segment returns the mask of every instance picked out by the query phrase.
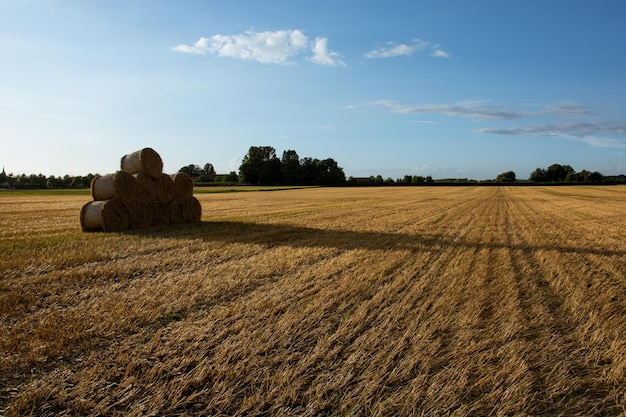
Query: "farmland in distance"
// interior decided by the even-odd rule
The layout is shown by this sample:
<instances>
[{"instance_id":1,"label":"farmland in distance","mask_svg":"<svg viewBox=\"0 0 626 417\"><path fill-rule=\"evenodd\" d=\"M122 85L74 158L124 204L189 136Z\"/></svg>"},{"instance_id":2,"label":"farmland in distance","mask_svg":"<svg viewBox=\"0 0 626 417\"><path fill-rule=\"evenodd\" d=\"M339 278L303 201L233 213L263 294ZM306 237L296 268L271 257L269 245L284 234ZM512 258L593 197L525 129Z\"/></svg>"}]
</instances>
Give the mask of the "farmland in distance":
<instances>
[{"instance_id":1,"label":"farmland in distance","mask_svg":"<svg viewBox=\"0 0 626 417\"><path fill-rule=\"evenodd\" d=\"M182 416L187 415L596 415L617 416L626 414L626 186L572 187L427 187L319 188L265 192L196 194L203 207L202 223L116 233L82 233L79 226L79 212L89 195L0 193L0 415Z\"/></svg>"}]
</instances>

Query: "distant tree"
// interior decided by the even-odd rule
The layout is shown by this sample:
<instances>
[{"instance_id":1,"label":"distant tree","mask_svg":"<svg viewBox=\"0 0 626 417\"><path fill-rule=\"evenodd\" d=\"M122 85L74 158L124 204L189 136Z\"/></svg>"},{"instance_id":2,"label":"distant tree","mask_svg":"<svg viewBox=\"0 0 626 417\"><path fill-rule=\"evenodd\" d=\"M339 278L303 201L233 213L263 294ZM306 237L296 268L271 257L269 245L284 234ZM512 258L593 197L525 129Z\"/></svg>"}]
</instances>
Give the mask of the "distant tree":
<instances>
[{"instance_id":1,"label":"distant tree","mask_svg":"<svg viewBox=\"0 0 626 417\"><path fill-rule=\"evenodd\" d=\"M180 168L178 172L182 172L194 178L203 175L203 171L201 167L197 165L193 164L190 164L190 165Z\"/></svg>"},{"instance_id":2,"label":"distant tree","mask_svg":"<svg viewBox=\"0 0 626 417\"><path fill-rule=\"evenodd\" d=\"M216 176L216 172L214 166L210 163L206 163L203 168L202 173L203 175L207 177L209 181L214 181L214 180Z\"/></svg>"},{"instance_id":3,"label":"distant tree","mask_svg":"<svg viewBox=\"0 0 626 417\"><path fill-rule=\"evenodd\" d=\"M228 174L224 175L221 179L222 182L236 183L239 182L239 177L236 172L232 171Z\"/></svg>"},{"instance_id":4,"label":"distant tree","mask_svg":"<svg viewBox=\"0 0 626 417\"><path fill-rule=\"evenodd\" d=\"M319 167L317 163L317 160L310 157L306 157L301 160L301 174L302 174L300 182L301 185L313 185L317 184Z\"/></svg>"},{"instance_id":5,"label":"distant tree","mask_svg":"<svg viewBox=\"0 0 626 417\"><path fill-rule=\"evenodd\" d=\"M595 182L600 182L604 180L604 176L600 172L596 171L589 173L588 181Z\"/></svg>"},{"instance_id":6,"label":"distant tree","mask_svg":"<svg viewBox=\"0 0 626 417\"><path fill-rule=\"evenodd\" d=\"M302 176L302 172L300 162L300 158L295 150L287 150L283 152L281 163L282 163L282 169L283 181L285 184L294 185L299 184Z\"/></svg>"},{"instance_id":7,"label":"distant tree","mask_svg":"<svg viewBox=\"0 0 626 417\"><path fill-rule=\"evenodd\" d=\"M530 174L529 181L536 182L545 182L547 181L546 172L543 168L537 168Z\"/></svg>"},{"instance_id":8,"label":"distant tree","mask_svg":"<svg viewBox=\"0 0 626 417\"><path fill-rule=\"evenodd\" d=\"M56 189L65 188L64 185L62 178L57 178L53 175L49 177L48 176L46 183L46 188L51 189Z\"/></svg>"},{"instance_id":9,"label":"distant tree","mask_svg":"<svg viewBox=\"0 0 626 417\"><path fill-rule=\"evenodd\" d=\"M280 183L282 179L282 165L279 159L277 158L275 149L269 146L259 147L252 146L242 160L239 170L242 181L249 184L262 185L268 185Z\"/></svg>"},{"instance_id":10,"label":"distant tree","mask_svg":"<svg viewBox=\"0 0 626 417\"><path fill-rule=\"evenodd\" d=\"M280 159L276 156L275 156L264 162L259 182L262 185L275 185L282 184L283 182L282 164Z\"/></svg>"},{"instance_id":11,"label":"distant tree","mask_svg":"<svg viewBox=\"0 0 626 417\"><path fill-rule=\"evenodd\" d=\"M331 158L328 158L323 160L317 160L316 163L318 167L318 172L316 184L323 185L334 185L341 184L346 182L346 178L342 168L339 167L337 162Z\"/></svg>"},{"instance_id":12,"label":"distant tree","mask_svg":"<svg viewBox=\"0 0 626 417\"><path fill-rule=\"evenodd\" d=\"M574 170L571 166L567 165L553 164L546 169L546 180L549 182L564 182L568 176L575 174Z\"/></svg>"},{"instance_id":13,"label":"distant tree","mask_svg":"<svg viewBox=\"0 0 626 417\"><path fill-rule=\"evenodd\" d=\"M496 181L500 183L512 183L516 182L516 176L515 172L511 171L507 171L502 173L497 176Z\"/></svg>"}]
</instances>

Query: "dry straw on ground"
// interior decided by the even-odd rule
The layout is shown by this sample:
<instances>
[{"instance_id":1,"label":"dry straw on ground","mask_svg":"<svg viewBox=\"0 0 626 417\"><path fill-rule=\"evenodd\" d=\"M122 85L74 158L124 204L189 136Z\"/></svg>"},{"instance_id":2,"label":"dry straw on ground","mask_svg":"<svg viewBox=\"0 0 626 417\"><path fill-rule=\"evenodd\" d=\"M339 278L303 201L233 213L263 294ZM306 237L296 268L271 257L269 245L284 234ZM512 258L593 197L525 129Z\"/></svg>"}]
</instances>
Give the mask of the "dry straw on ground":
<instances>
[{"instance_id":1,"label":"dry straw on ground","mask_svg":"<svg viewBox=\"0 0 626 417\"><path fill-rule=\"evenodd\" d=\"M76 209L86 202L87 197L0 193L0 416L199 416L623 416L626 411L626 187L410 187L320 188L273 192L198 194L203 205L211 207L211 221L154 230L146 234L87 234L76 231Z\"/></svg>"},{"instance_id":2,"label":"dry straw on ground","mask_svg":"<svg viewBox=\"0 0 626 417\"><path fill-rule=\"evenodd\" d=\"M178 223L199 222L201 217L201 205L193 195L193 181L186 173L178 173L172 176L161 172L163 164L160 155L150 147L124 156L121 160L121 170L115 173L95 177L91 185L91 194L95 201L85 204L81 213L81 226L84 231L117 231L129 228L136 229ZM96 201L108 201L115 200L112 205L116 208L103 211L105 204L92 204ZM113 218L115 213L121 217L117 220Z\"/></svg>"}]
</instances>

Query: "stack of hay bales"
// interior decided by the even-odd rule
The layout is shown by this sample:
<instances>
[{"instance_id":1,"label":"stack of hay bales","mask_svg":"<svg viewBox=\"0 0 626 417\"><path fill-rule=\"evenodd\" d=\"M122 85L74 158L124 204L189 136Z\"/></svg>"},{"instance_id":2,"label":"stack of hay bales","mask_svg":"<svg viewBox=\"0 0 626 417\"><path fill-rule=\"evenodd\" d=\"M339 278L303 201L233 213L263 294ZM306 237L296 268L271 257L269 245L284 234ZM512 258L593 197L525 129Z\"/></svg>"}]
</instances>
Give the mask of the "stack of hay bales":
<instances>
[{"instance_id":1,"label":"stack of hay bales","mask_svg":"<svg viewBox=\"0 0 626 417\"><path fill-rule=\"evenodd\" d=\"M121 160L121 169L115 173L95 177L91 184L91 194L94 201L85 204L81 210L80 219L83 231L119 231L171 224L199 222L201 217L201 205L193 195L193 180L186 174L180 172L171 176L162 172L163 164L160 155L151 148L147 148L124 156Z\"/></svg>"}]
</instances>

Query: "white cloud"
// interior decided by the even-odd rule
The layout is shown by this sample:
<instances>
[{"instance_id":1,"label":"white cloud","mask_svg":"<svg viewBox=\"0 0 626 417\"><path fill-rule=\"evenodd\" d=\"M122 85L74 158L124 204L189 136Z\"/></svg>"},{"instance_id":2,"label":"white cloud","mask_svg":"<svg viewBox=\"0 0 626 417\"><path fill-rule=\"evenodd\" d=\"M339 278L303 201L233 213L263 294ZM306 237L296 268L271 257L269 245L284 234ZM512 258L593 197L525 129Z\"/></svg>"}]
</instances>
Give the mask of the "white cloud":
<instances>
[{"instance_id":1,"label":"white cloud","mask_svg":"<svg viewBox=\"0 0 626 417\"><path fill-rule=\"evenodd\" d=\"M170 49L178 52L203 55L209 54L237 59L257 61L261 63L284 64L293 64L292 59L299 54L310 50L312 55L308 60L318 65L331 66L345 66L338 53L328 50L328 39L324 37L318 37L310 43L308 38L301 30L280 30L260 32L247 31L241 34L233 35L222 35L218 34L207 38L202 36L194 45L181 44Z\"/></svg>"},{"instance_id":2,"label":"white cloud","mask_svg":"<svg viewBox=\"0 0 626 417\"><path fill-rule=\"evenodd\" d=\"M313 56L309 59L310 61L320 65L331 66L336 66L338 65L343 66L347 65L340 58L338 53L334 52L329 52L327 47L328 39L324 37L317 37L314 42L312 48Z\"/></svg>"},{"instance_id":3,"label":"white cloud","mask_svg":"<svg viewBox=\"0 0 626 417\"><path fill-rule=\"evenodd\" d=\"M418 39L414 39L410 44L397 44L394 42L386 42L384 45L370 51L364 55L368 58L389 58L401 56L409 56L416 52L420 51L426 48L431 43Z\"/></svg>"},{"instance_id":4,"label":"white cloud","mask_svg":"<svg viewBox=\"0 0 626 417\"><path fill-rule=\"evenodd\" d=\"M200 54L213 54L219 56L247 60L252 60L262 63L268 63L291 64L290 59L308 48L308 38L301 30L280 30L276 31L255 32L247 31L241 34L228 36L218 34L208 38L202 37L192 46L184 45L175 46L172 50L185 53Z\"/></svg>"},{"instance_id":5,"label":"white cloud","mask_svg":"<svg viewBox=\"0 0 626 417\"><path fill-rule=\"evenodd\" d=\"M477 129L472 132L477 133L481 133L519 136L523 135L555 137L583 142L596 147L619 148L626 148L626 140L613 137L603 137L598 135L608 134L613 136L626 134L626 125L598 122L570 122L565 123L503 128L487 128Z\"/></svg>"},{"instance_id":6,"label":"white cloud","mask_svg":"<svg viewBox=\"0 0 626 417\"><path fill-rule=\"evenodd\" d=\"M405 114L435 113L474 119L512 120L527 117L529 114L525 112L506 110L502 109L502 106L496 105L489 105L482 101L466 101L454 104L425 104L403 105L391 100L379 100L370 104L386 106L396 113Z\"/></svg>"},{"instance_id":7,"label":"white cloud","mask_svg":"<svg viewBox=\"0 0 626 417\"><path fill-rule=\"evenodd\" d=\"M509 120L513 120L534 117L540 117L550 115L575 116L583 116L592 114L587 107L578 103L565 101L552 105L548 105L536 111L525 111L506 109L502 105L492 104L484 100L467 100L452 104L431 104L427 103L408 105L398 103L392 100L380 100L369 103L373 105L381 105L390 108L394 113L407 114L435 113L474 119Z\"/></svg>"},{"instance_id":8,"label":"white cloud","mask_svg":"<svg viewBox=\"0 0 626 417\"><path fill-rule=\"evenodd\" d=\"M450 56L451 55L447 52L440 49L435 49L431 54L431 56L439 58L449 58Z\"/></svg>"},{"instance_id":9,"label":"white cloud","mask_svg":"<svg viewBox=\"0 0 626 417\"><path fill-rule=\"evenodd\" d=\"M238 170L242 160L240 156L236 156L229 160L228 164L229 168L229 172Z\"/></svg>"},{"instance_id":10,"label":"white cloud","mask_svg":"<svg viewBox=\"0 0 626 417\"><path fill-rule=\"evenodd\" d=\"M570 101L562 101L554 105L549 105L540 110L540 113L550 114L555 113L575 115L589 115L590 111L584 106L578 103Z\"/></svg>"},{"instance_id":11,"label":"white cloud","mask_svg":"<svg viewBox=\"0 0 626 417\"><path fill-rule=\"evenodd\" d=\"M577 121L570 121L537 125L474 129L473 133L519 136L534 136L553 137L581 142L597 147L616 148L626 148L626 138L619 138L626 135L626 124L597 121L580 121L581 117L588 116L592 114L587 107L575 102L562 101L554 105L547 105L536 111L523 111L507 109L500 105L492 105L485 101L475 100L465 101L453 104L431 104L427 103L407 105L398 103L392 100L380 100L369 103L373 105L383 106L398 114L417 114L432 113L478 120L509 121L534 118L542 119L548 116L575 117Z\"/></svg>"}]
</instances>

